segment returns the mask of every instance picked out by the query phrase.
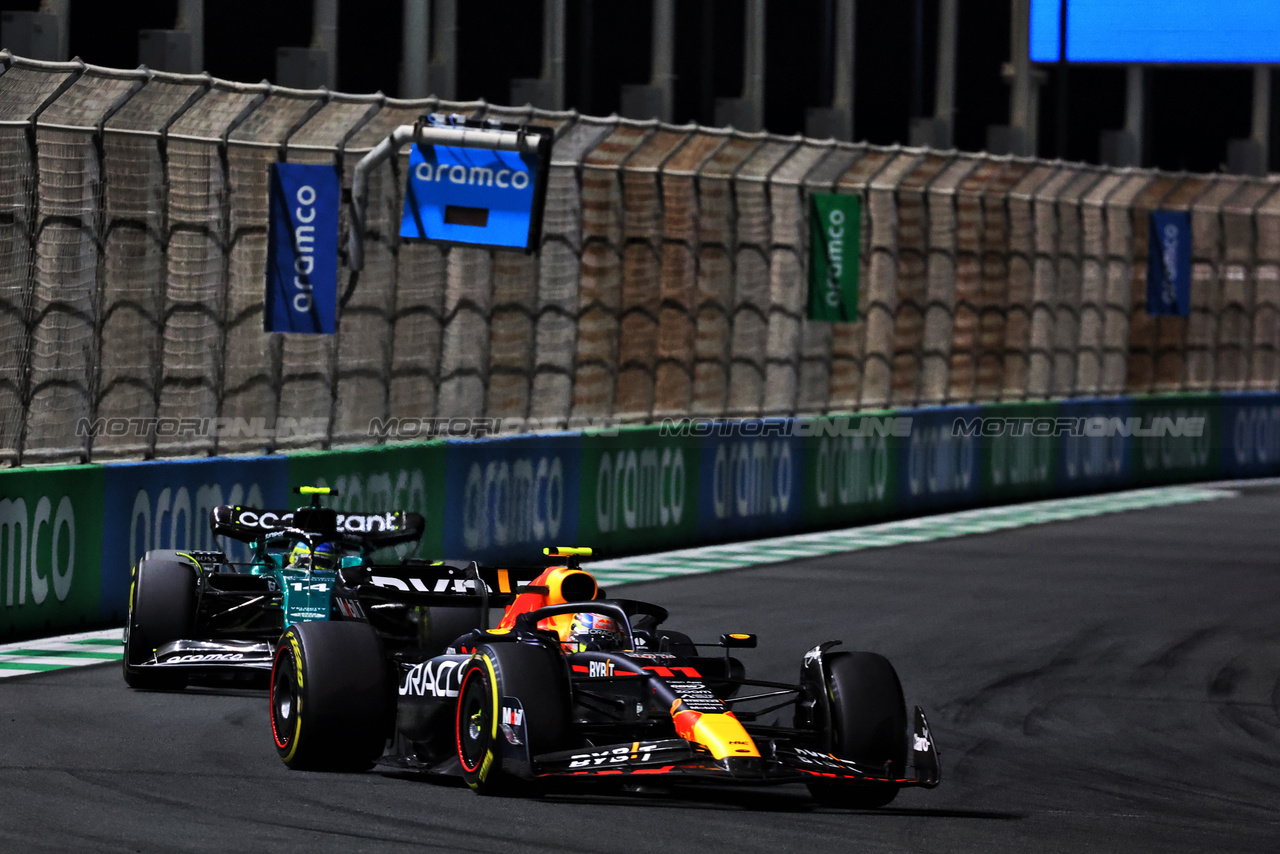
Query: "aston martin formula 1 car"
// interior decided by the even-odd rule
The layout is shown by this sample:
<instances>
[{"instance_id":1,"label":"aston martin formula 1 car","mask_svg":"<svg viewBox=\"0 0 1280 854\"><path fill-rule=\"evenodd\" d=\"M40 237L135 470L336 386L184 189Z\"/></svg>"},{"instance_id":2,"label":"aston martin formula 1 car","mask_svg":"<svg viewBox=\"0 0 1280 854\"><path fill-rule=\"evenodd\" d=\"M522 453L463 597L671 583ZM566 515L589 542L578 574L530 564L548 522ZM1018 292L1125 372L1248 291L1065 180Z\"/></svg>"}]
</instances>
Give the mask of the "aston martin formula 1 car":
<instances>
[{"instance_id":1,"label":"aston martin formula 1 car","mask_svg":"<svg viewBox=\"0 0 1280 854\"><path fill-rule=\"evenodd\" d=\"M417 513L345 514L320 506L320 497L337 493L325 487L302 487L297 491L311 496L311 505L288 512L224 505L213 508L209 517L212 533L250 544L251 558L247 563L234 563L219 551L150 550L133 570L123 663L124 679L131 687L176 689L184 686L190 677L218 671L269 671L275 643L290 624L329 619L340 604L333 601L332 590L339 569L372 566L375 549L420 540L425 523Z\"/></svg>"},{"instance_id":2,"label":"aston martin formula 1 car","mask_svg":"<svg viewBox=\"0 0 1280 854\"><path fill-rule=\"evenodd\" d=\"M819 643L803 657L796 684L750 679L733 650L756 646L754 634L723 633L715 644L695 644L687 634L663 628L668 612L657 604L608 597L576 562L589 548L547 551L564 563L550 568L496 568L461 562L407 567L370 585L360 569L340 570L333 595L351 603L336 621L298 623L288 628L275 650L270 693L271 725L276 750L288 767L303 769L365 769L376 763L404 772L459 776L480 793L529 793L557 781L642 782L701 780L749 784L804 782L822 802L861 808L887 805L904 786L936 787L939 779L938 755L924 713L918 706L909 717L898 677L887 659L873 653L838 650L838 642ZM490 628L490 608L503 608L497 623Z\"/></svg>"}]
</instances>

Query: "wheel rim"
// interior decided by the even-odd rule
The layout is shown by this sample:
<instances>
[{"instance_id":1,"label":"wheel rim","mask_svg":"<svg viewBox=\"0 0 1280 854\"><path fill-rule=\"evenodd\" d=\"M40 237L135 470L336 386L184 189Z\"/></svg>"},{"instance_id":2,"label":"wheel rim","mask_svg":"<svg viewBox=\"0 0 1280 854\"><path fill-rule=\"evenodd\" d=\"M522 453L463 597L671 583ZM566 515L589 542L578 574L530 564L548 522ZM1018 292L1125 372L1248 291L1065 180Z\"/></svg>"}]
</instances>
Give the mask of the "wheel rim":
<instances>
[{"instance_id":1,"label":"wheel rim","mask_svg":"<svg viewBox=\"0 0 1280 854\"><path fill-rule=\"evenodd\" d=\"M297 692L293 658L287 648L283 648L277 652L273 670L270 699L272 711L272 722L273 736L278 747L282 749L289 747L294 726L294 715L297 708L296 693Z\"/></svg>"},{"instance_id":2,"label":"wheel rim","mask_svg":"<svg viewBox=\"0 0 1280 854\"><path fill-rule=\"evenodd\" d=\"M471 774L478 770L487 751L491 726L489 703L489 689L486 676L480 668L473 668L465 675L460 693L457 715L457 736L459 759L465 770Z\"/></svg>"}]
</instances>

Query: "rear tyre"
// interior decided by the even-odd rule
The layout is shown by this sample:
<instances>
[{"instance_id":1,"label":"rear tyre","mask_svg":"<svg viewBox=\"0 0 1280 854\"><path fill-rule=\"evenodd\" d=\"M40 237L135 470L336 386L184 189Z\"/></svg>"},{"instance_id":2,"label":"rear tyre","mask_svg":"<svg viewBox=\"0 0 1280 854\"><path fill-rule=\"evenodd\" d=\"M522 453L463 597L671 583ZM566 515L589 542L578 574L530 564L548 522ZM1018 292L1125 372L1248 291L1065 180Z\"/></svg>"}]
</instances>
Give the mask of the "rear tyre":
<instances>
[{"instance_id":1,"label":"rear tyre","mask_svg":"<svg viewBox=\"0 0 1280 854\"><path fill-rule=\"evenodd\" d=\"M907 713L900 681L890 662L879 654L863 652L838 652L827 656L824 661L829 685L828 708L835 755L877 767L891 761L890 770L896 777L905 774L907 748L906 735ZM891 784L816 782L807 784L813 797L824 805L868 809L885 806L896 797L900 787Z\"/></svg>"},{"instance_id":2,"label":"rear tyre","mask_svg":"<svg viewBox=\"0 0 1280 854\"><path fill-rule=\"evenodd\" d=\"M383 752L390 731L393 711L392 685L380 638L368 624L356 622L332 622L318 621L292 625L278 642L273 660L270 694L271 723L276 752L290 769L358 771L368 769Z\"/></svg>"},{"instance_id":3,"label":"rear tyre","mask_svg":"<svg viewBox=\"0 0 1280 854\"><path fill-rule=\"evenodd\" d=\"M570 714L568 684L559 652L546 647L512 643L480 646L461 672L455 731L458 754L465 781L477 793L489 795L537 795L537 786L529 776L531 769L518 767L504 759L504 745L507 741L501 725L503 696L519 700L523 713L525 744L529 758L568 747Z\"/></svg>"},{"instance_id":4,"label":"rear tyre","mask_svg":"<svg viewBox=\"0 0 1280 854\"><path fill-rule=\"evenodd\" d=\"M157 668L143 669L138 666L147 661L160 646L173 641L190 638L194 632L196 605L196 569L185 561L158 559L143 559L138 564L132 584L122 663L125 682L132 688L178 690L186 685L186 676L179 671L164 671Z\"/></svg>"}]
</instances>

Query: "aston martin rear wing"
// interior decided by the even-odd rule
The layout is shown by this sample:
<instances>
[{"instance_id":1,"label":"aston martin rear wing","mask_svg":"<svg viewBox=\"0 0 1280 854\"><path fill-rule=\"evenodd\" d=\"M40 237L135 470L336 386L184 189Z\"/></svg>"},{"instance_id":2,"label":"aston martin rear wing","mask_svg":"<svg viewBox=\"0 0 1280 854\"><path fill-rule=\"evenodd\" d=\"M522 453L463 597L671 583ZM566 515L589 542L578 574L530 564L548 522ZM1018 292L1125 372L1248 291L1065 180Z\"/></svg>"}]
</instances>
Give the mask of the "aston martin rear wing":
<instances>
[{"instance_id":1,"label":"aston martin rear wing","mask_svg":"<svg viewBox=\"0 0 1280 854\"><path fill-rule=\"evenodd\" d=\"M294 510L276 510L220 504L210 512L210 526L213 533L243 542L259 540L268 532L293 528L320 536L361 540L370 547L376 549L407 542L415 542L421 539L425 526L424 518L418 513L398 511L379 513L343 513L329 508L305 507Z\"/></svg>"}]
</instances>

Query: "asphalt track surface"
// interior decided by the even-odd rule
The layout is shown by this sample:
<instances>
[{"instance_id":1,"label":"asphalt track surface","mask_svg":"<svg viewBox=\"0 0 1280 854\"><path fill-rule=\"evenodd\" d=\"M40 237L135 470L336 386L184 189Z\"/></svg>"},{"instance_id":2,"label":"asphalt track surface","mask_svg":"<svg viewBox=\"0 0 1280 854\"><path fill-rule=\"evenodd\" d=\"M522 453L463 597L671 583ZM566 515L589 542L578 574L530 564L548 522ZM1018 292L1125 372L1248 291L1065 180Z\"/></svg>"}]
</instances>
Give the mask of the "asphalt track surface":
<instances>
[{"instance_id":1,"label":"asphalt track surface","mask_svg":"<svg viewBox=\"0 0 1280 854\"><path fill-rule=\"evenodd\" d=\"M889 808L866 812L814 808L802 787L617 796L566 795L528 801L481 798L463 788L381 774L340 775L288 771L272 751L265 693L245 690L152 693L127 690L115 665L15 678L0 687L0 851L385 851L389 850L609 852L658 851L1232 852L1280 850L1280 487L1245 487L1240 497L630 586L626 593L670 606L670 626L707 638L727 630L758 631L762 647L742 654L753 676L793 680L804 650L827 637L887 654L901 674L908 699L927 708L942 754L943 783L934 791L907 790Z\"/></svg>"}]
</instances>

